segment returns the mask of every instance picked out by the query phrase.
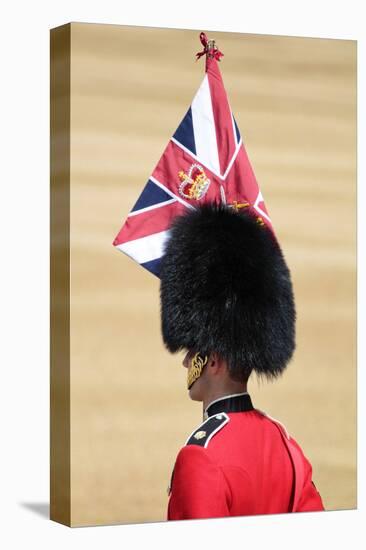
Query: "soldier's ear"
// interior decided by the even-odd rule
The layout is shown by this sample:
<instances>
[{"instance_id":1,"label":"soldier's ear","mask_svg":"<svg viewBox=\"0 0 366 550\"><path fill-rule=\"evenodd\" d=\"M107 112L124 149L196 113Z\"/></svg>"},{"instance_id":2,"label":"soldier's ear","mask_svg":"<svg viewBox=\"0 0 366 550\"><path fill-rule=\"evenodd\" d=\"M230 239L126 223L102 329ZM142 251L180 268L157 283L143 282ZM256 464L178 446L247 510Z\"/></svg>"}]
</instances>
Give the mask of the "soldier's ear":
<instances>
[{"instance_id":1,"label":"soldier's ear","mask_svg":"<svg viewBox=\"0 0 366 550\"><path fill-rule=\"evenodd\" d=\"M219 368L221 363L220 357L216 354L218 353L211 353L208 358L208 362L207 363L209 367L214 368Z\"/></svg>"}]
</instances>

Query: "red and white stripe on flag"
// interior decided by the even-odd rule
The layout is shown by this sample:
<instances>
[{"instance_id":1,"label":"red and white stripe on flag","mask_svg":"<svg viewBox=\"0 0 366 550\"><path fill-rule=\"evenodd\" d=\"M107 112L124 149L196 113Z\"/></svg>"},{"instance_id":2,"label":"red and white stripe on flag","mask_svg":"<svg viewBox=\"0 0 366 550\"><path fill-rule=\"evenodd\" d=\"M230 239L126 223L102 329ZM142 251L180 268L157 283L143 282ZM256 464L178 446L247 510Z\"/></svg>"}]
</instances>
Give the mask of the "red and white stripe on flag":
<instances>
[{"instance_id":1,"label":"red and white stripe on flag","mask_svg":"<svg viewBox=\"0 0 366 550\"><path fill-rule=\"evenodd\" d=\"M181 214L188 208L195 208L199 203L210 202L223 202L236 208L246 207L254 209L256 215L272 229L271 222L227 98L217 60L207 54L206 61L206 74L185 116L172 137L127 219L113 242L114 246L129 256L151 272L159 276L160 262L171 223L177 215Z\"/></svg>"}]
</instances>

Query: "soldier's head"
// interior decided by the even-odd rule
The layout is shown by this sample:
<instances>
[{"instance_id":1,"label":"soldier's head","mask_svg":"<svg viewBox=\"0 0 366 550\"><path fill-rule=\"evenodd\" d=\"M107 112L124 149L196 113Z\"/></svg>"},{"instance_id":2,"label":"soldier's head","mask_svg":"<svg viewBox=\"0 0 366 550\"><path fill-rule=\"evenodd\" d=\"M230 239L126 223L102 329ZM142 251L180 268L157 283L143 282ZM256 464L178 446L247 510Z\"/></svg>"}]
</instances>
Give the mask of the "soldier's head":
<instances>
[{"instance_id":1,"label":"soldier's head","mask_svg":"<svg viewBox=\"0 0 366 550\"><path fill-rule=\"evenodd\" d=\"M217 398L222 395L239 393L247 391L247 384L250 373L243 369L241 375L233 376L225 360L219 357L217 353L212 353L208 356L203 357L198 353L190 351L185 354L182 365L187 369L187 389L192 400L199 401L208 402Z\"/></svg>"},{"instance_id":2,"label":"soldier's head","mask_svg":"<svg viewBox=\"0 0 366 550\"><path fill-rule=\"evenodd\" d=\"M207 359L226 366L227 373L233 381L239 382L248 378L249 374L254 371L260 376L274 378L282 373L293 353L295 345L295 309L290 274L278 243L271 229L265 225L250 207L238 211L234 207L212 204L205 204L177 217L173 223L161 265L161 319L163 340L170 353L190 349L197 368ZM207 376L207 362L203 367L201 375ZM196 384L195 393L200 386Z\"/></svg>"}]
</instances>

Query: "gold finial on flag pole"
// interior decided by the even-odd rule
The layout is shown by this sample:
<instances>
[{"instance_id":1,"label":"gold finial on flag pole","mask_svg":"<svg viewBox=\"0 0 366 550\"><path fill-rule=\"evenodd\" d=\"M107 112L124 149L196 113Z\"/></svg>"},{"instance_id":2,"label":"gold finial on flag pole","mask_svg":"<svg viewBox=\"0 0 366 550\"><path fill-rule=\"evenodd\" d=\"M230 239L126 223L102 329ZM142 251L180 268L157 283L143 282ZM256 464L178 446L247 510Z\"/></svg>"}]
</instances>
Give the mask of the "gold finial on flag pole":
<instances>
[{"instance_id":1,"label":"gold finial on flag pole","mask_svg":"<svg viewBox=\"0 0 366 550\"><path fill-rule=\"evenodd\" d=\"M216 50L217 49L215 45L215 40L213 39L209 39L207 43L208 54L210 57L214 57L212 53L211 52L212 50Z\"/></svg>"},{"instance_id":2,"label":"gold finial on flag pole","mask_svg":"<svg viewBox=\"0 0 366 550\"><path fill-rule=\"evenodd\" d=\"M210 49L215 48L215 39L208 39L208 48Z\"/></svg>"},{"instance_id":3,"label":"gold finial on flag pole","mask_svg":"<svg viewBox=\"0 0 366 550\"><path fill-rule=\"evenodd\" d=\"M196 58L199 59L202 55L206 54L208 58L214 58L218 61L220 61L220 59L223 55L223 53L219 51L215 43L215 39L208 39L205 33L201 32L203 33L200 33L200 40L204 48L201 52L196 53Z\"/></svg>"}]
</instances>

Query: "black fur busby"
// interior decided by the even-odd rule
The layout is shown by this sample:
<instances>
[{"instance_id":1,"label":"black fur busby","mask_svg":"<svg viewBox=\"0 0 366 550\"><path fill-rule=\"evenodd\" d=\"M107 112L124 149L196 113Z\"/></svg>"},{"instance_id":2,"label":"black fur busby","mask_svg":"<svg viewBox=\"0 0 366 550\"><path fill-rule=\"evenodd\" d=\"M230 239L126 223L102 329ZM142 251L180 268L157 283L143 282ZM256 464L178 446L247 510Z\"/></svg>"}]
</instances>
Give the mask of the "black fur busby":
<instances>
[{"instance_id":1,"label":"black fur busby","mask_svg":"<svg viewBox=\"0 0 366 550\"><path fill-rule=\"evenodd\" d=\"M204 355L215 352L226 361L233 379L244 380L253 370L258 374L273 378L283 372L295 349L295 308L290 274L277 240L267 226L259 224L256 217L247 209L237 211L230 207L211 204L205 204L175 219L162 261L160 274L161 318L163 340L169 351L173 353L181 350L193 350Z\"/></svg>"}]
</instances>

